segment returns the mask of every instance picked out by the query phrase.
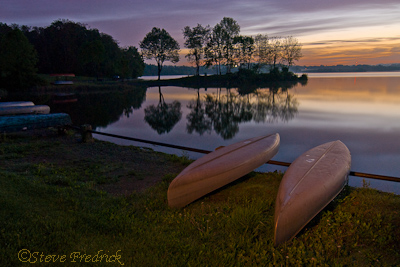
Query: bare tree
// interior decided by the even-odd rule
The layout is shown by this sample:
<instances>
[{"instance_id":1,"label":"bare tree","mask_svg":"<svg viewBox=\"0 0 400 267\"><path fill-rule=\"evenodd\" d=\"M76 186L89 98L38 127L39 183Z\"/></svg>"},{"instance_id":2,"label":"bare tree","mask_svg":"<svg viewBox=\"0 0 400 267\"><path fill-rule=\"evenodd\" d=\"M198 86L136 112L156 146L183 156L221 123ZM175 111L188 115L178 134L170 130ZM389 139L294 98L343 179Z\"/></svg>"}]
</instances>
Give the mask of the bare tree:
<instances>
[{"instance_id":1,"label":"bare tree","mask_svg":"<svg viewBox=\"0 0 400 267\"><path fill-rule=\"evenodd\" d=\"M239 36L240 31L240 27L238 23L233 19L228 17L224 17L219 24L222 30L223 55L223 59L224 57L227 68L227 73L231 73L231 68L235 65L234 42L235 37Z\"/></svg>"},{"instance_id":2,"label":"bare tree","mask_svg":"<svg viewBox=\"0 0 400 267\"><path fill-rule=\"evenodd\" d=\"M282 38L280 37L272 37L269 42L268 49L268 51L266 59L267 64L268 64L273 68L271 69L275 69L277 64L281 62L280 61L282 57Z\"/></svg>"},{"instance_id":3,"label":"bare tree","mask_svg":"<svg viewBox=\"0 0 400 267\"><path fill-rule=\"evenodd\" d=\"M286 63L288 67L294 65L294 61L298 60L303 56L301 52L301 45L296 38L294 38L290 36L283 39L282 44L281 54L283 63Z\"/></svg>"},{"instance_id":4,"label":"bare tree","mask_svg":"<svg viewBox=\"0 0 400 267\"><path fill-rule=\"evenodd\" d=\"M199 76L199 70L202 60L204 56L205 46L206 43L209 38L209 35L211 30L209 24L205 27L199 24L197 26L191 29L188 25L183 30L185 41L184 46L189 49L189 53L185 56L189 62L194 62L196 66L196 75Z\"/></svg>"},{"instance_id":5,"label":"bare tree","mask_svg":"<svg viewBox=\"0 0 400 267\"><path fill-rule=\"evenodd\" d=\"M217 73L221 76L221 68L223 56L222 57L223 51L223 33L222 28L218 23L213 29L209 39L206 45L205 52L206 62L206 66L209 67L215 64L217 69Z\"/></svg>"},{"instance_id":6,"label":"bare tree","mask_svg":"<svg viewBox=\"0 0 400 267\"><path fill-rule=\"evenodd\" d=\"M248 69L250 69L253 56L255 52L255 48L254 41L253 37L247 36L239 36L235 38L234 42L236 46L236 57L238 61L241 65L245 65Z\"/></svg>"},{"instance_id":7,"label":"bare tree","mask_svg":"<svg viewBox=\"0 0 400 267\"><path fill-rule=\"evenodd\" d=\"M254 37L255 42L255 61L257 64L258 72L261 68L268 63L269 45L269 38L267 34L261 35L263 34L259 34Z\"/></svg>"}]
</instances>

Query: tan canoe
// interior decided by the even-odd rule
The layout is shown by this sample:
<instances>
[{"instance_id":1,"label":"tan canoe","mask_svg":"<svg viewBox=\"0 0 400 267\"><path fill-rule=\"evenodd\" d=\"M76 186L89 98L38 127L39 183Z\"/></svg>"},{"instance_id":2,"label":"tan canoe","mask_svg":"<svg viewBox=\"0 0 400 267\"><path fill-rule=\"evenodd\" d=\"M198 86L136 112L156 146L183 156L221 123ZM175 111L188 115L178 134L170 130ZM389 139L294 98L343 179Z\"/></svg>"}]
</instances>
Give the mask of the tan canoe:
<instances>
[{"instance_id":1,"label":"tan canoe","mask_svg":"<svg viewBox=\"0 0 400 267\"><path fill-rule=\"evenodd\" d=\"M340 141L333 141L316 147L306 152L296 159L290 166L285 173L279 187L276 201L275 214L275 246L291 239L313 218L340 193L347 181L351 163L351 156L347 147Z\"/></svg>"},{"instance_id":2,"label":"tan canoe","mask_svg":"<svg viewBox=\"0 0 400 267\"><path fill-rule=\"evenodd\" d=\"M168 202L169 206L178 208L183 207L205 195L245 175L270 160L278 151L280 143L280 139L279 134L275 134L252 138L218 149L195 161L182 171L171 183L168 190Z\"/></svg>"}]
</instances>

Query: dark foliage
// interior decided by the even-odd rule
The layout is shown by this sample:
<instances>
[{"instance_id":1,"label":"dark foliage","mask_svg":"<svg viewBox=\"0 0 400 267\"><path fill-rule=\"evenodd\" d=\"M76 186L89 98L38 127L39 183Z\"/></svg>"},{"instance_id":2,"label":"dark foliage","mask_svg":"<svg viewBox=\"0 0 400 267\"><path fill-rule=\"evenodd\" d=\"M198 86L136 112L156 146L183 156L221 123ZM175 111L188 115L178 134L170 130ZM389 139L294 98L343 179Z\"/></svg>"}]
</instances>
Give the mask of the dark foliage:
<instances>
[{"instance_id":1,"label":"dark foliage","mask_svg":"<svg viewBox=\"0 0 400 267\"><path fill-rule=\"evenodd\" d=\"M4 32L0 39L0 87L11 89L21 90L42 82L35 72L37 72L36 65L38 59L36 51L22 32L18 29L8 29L2 24L0 32Z\"/></svg>"},{"instance_id":2,"label":"dark foliage","mask_svg":"<svg viewBox=\"0 0 400 267\"><path fill-rule=\"evenodd\" d=\"M117 42L111 36L104 33L100 33L97 29L89 29L83 24L74 22L67 20L59 20L54 22L49 26L44 28L42 27L12 26L15 28L19 28L24 34L37 52L38 61L36 66L39 73L47 74L56 73L71 73L82 76L108 77L119 76L122 78L137 78L143 74L144 66L144 62L138 51L135 47L120 48ZM0 23L0 40L11 28L6 25Z\"/></svg>"}]
</instances>

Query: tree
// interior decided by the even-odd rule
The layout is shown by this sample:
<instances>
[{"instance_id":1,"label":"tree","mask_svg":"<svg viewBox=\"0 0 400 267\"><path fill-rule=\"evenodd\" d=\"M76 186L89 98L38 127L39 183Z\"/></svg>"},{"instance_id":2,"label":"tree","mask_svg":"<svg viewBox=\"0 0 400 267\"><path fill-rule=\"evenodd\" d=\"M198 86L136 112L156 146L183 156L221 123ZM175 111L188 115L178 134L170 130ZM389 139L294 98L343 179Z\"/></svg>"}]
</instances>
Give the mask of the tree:
<instances>
[{"instance_id":1,"label":"tree","mask_svg":"<svg viewBox=\"0 0 400 267\"><path fill-rule=\"evenodd\" d=\"M235 54L234 39L238 36L240 31L240 27L237 22L233 19L228 17L224 17L221 22L215 25L206 47L206 55L207 61L206 63L208 67L214 64L218 65L217 66L217 72L221 75L221 65L225 64L227 68L227 73L231 73L231 69L235 64Z\"/></svg>"},{"instance_id":2,"label":"tree","mask_svg":"<svg viewBox=\"0 0 400 267\"><path fill-rule=\"evenodd\" d=\"M37 74L36 64L38 63L37 53L33 46L19 29L13 29L7 33L1 38L0 47L0 82L5 88L24 89L34 85L41 81Z\"/></svg>"},{"instance_id":3,"label":"tree","mask_svg":"<svg viewBox=\"0 0 400 267\"><path fill-rule=\"evenodd\" d=\"M301 49L301 45L296 38L294 38L291 36L284 38L282 44L282 58L283 62L287 64L287 67L294 65L294 61L295 61L299 60L302 56Z\"/></svg>"},{"instance_id":4,"label":"tree","mask_svg":"<svg viewBox=\"0 0 400 267\"><path fill-rule=\"evenodd\" d=\"M100 34L100 39L106 51L104 60L102 66L102 74L109 77L115 76L118 73L122 54L120 49L117 43L113 38L113 37L107 34L101 33Z\"/></svg>"},{"instance_id":5,"label":"tree","mask_svg":"<svg viewBox=\"0 0 400 267\"><path fill-rule=\"evenodd\" d=\"M103 63L105 56L105 50L104 46L100 40L95 40L93 41L84 43L81 48L79 57L81 62L81 69L82 67L84 73L91 75L89 76L94 76L99 77L100 71L101 63Z\"/></svg>"},{"instance_id":6,"label":"tree","mask_svg":"<svg viewBox=\"0 0 400 267\"><path fill-rule=\"evenodd\" d=\"M142 50L142 55L147 59L155 59L157 63L158 69L158 80L160 80L160 76L162 69L164 61L170 61L173 63L179 62L179 54L180 48L178 42L170 36L170 34L165 30L154 27L151 32L148 33L140 43L140 47Z\"/></svg>"},{"instance_id":7,"label":"tree","mask_svg":"<svg viewBox=\"0 0 400 267\"><path fill-rule=\"evenodd\" d=\"M122 77L125 78L136 78L142 76L144 71L145 65L142 57L139 53L136 47L131 46L122 50L121 67L120 72Z\"/></svg>"},{"instance_id":8,"label":"tree","mask_svg":"<svg viewBox=\"0 0 400 267\"><path fill-rule=\"evenodd\" d=\"M217 74L221 75L221 68L223 56L223 34L221 25L217 24L213 29L210 37L206 45L205 51L206 65L208 67L213 66L211 65L215 64L217 68Z\"/></svg>"},{"instance_id":9,"label":"tree","mask_svg":"<svg viewBox=\"0 0 400 267\"><path fill-rule=\"evenodd\" d=\"M266 58L266 63L270 65L274 71L276 68L276 66L280 61L282 57L282 53L281 38L279 37L272 37L274 38L270 38L270 41L268 47L268 52Z\"/></svg>"},{"instance_id":10,"label":"tree","mask_svg":"<svg viewBox=\"0 0 400 267\"><path fill-rule=\"evenodd\" d=\"M196 75L199 76L199 69L204 55L205 47L207 41L209 37L210 31L211 31L209 26L204 27L199 24L192 29L187 25L183 30L185 41L184 46L189 49L189 53L185 56L189 62L194 62L196 66Z\"/></svg>"},{"instance_id":11,"label":"tree","mask_svg":"<svg viewBox=\"0 0 400 267\"><path fill-rule=\"evenodd\" d=\"M267 34L263 35L259 34L254 38L255 42L255 56L257 64L256 65L257 71L260 71L263 67L263 66L267 64L268 60L269 46L269 39Z\"/></svg>"},{"instance_id":12,"label":"tree","mask_svg":"<svg viewBox=\"0 0 400 267\"><path fill-rule=\"evenodd\" d=\"M252 58L255 51L255 47L254 43L255 41L252 37L246 36L237 36L234 41L236 45L237 49L236 54L237 52L237 58L238 62L242 67L243 65L247 67L247 69L250 69Z\"/></svg>"},{"instance_id":13,"label":"tree","mask_svg":"<svg viewBox=\"0 0 400 267\"><path fill-rule=\"evenodd\" d=\"M224 17L219 24L220 28L221 26L222 35L223 53L223 57L225 60L227 68L227 73L231 73L231 68L235 65L234 42L235 37L239 36L240 31L240 27L237 22L233 19L228 17Z\"/></svg>"}]
</instances>

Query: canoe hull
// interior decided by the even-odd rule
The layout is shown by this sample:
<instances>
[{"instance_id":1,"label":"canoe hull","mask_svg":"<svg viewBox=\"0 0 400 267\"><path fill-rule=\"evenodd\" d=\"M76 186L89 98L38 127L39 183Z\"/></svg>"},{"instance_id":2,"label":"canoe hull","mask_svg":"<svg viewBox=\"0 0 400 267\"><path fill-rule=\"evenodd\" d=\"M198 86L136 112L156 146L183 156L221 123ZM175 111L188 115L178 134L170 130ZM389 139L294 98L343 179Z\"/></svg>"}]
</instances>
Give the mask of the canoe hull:
<instances>
[{"instance_id":1,"label":"canoe hull","mask_svg":"<svg viewBox=\"0 0 400 267\"><path fill-rule=\"evenodd\" d=\"M0 106L1 108L5 107L20 106L34 106L34 103L30 101L16 101L14 102L0 102Z\"/></svg>"},{"instance_id":2,"label":"canoe hull","mask_svg":"<svg viewBox=\"0 0 400 267\"><path fill-rule=\"evenodd\" d=\"M52 114L32 115L7 116L0 116L0 133L7 132L14 132L26 130L30 130L50 127L63 126L72 124L71 118L68 114L62 113L56 113Z\"/></svg>"},{"instance_id":3,"label":"canoe hull","mask_svg":"<svg viewBox=\"0 0 400 267\"><path fill-rule=\"evenodd\" d=\"M306 152L296 159L286 171L279 188L276 202L274 223L275 227L275 245L277 245L290 240L313 218L339 194L345 185L347 181L351 163L351 156L347 147L340 141L334 141L316 147Z\"/></svg>"},{"instance_id":4,"label":"canoe hull","mask_svg":"<svg viewBox=\"0 0 400 267\"><path fill-rule=\"evenodd\" d=\"M50 107L46 105L35 105L33 106L15 106L1 107L0 105L0 116L14 115L27 114L46 114L50 113Z\"/></svg>"},{"instance_id":5,"label":"canoe hull","mask_svg":"<svg viewBox=\"0 0 400 267\"><path fill-rule=\"evenodd\" d=\"M181 208L209 193L228 184L250 172L268 161L278 152L280 141L279 133L270 135L258 137L249 139L218 149L195 161L182 171L171 183L168 190L168 203L170 207Z\"/></svg>"}]
</instances>

